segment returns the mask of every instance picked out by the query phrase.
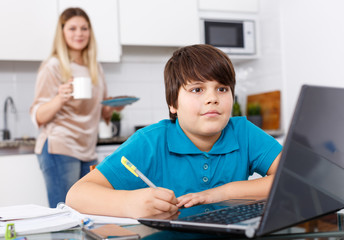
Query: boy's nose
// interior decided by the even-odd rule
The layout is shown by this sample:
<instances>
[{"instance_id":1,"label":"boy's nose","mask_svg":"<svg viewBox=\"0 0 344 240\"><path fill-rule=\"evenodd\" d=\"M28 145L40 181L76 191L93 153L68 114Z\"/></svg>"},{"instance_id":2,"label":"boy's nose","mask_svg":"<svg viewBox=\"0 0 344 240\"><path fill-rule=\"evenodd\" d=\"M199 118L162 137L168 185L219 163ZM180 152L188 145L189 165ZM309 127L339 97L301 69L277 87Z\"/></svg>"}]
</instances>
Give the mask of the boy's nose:
<instances>
[{"instance_id":1,"label":"boy's nose","mask_svg":"<svg viewBox=\"0 0 344 240\"><path fill-rule=\"evenodd\" d=\"M209 91L206 95L206 104L217 104L218 102L218 97L216 93L217 92L211 91Z\"/></svg>"}]
</instances>

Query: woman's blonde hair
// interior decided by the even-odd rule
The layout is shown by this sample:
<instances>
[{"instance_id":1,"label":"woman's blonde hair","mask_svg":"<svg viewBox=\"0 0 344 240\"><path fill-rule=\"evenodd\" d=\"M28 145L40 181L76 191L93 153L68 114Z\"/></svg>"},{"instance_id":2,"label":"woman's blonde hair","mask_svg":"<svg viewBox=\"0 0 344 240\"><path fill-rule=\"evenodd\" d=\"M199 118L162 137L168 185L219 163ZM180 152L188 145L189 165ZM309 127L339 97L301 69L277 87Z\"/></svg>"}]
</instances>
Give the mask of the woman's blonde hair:
<instances>
[{"instance_id":1,"label":"woman's blonde hair","mask_svg":"<svg viewBox=\"0 0 344 240\"><path fill-rule=\"evenodd\" d=\"M56 30L51 56L58 58L61 67L62 77L62 82L67 82L72 76L71 68L70 66L71 62L71 58L69 54L68 47L64 38L63 29L66 22L73 17L78 16L83 17L88 23L90 31L90 37L88 45L86 47L82 52L82 56L84 64L88 67L93 84L97 84L98 78L97 52L95 38L89 17L88 16L85 11L80 8L68 8L62 12L59 18Z\"/></svg>"}]
</instances>

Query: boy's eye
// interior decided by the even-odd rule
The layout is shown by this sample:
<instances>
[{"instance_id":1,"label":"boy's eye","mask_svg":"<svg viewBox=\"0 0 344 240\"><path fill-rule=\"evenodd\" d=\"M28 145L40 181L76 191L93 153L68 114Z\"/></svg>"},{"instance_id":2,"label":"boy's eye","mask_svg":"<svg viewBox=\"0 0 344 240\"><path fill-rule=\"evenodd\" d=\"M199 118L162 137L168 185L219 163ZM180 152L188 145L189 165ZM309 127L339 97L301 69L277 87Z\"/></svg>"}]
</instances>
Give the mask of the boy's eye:
<instances>
[{"instance_id":1,"label":"boy's eye","mask_svg":"<svg viewBox=\"0 0 344 240\"><path fill-rule=\"evenodd\" d=\"M202 89L200 88L195 88L191 89L191 92L196 92L197 93L202 91Z\"/></svg>"},{"instance_id":2,"label":"boy's eye","mask_svg":"<svg viewBox=\"0 0 344 240\"><path fill-rule=\"evenodd\" d=\"M218 91L223 92L227 92L228 90L228 88L226 87L220 87L219 86Z\"/></svg>"}]
</instances>

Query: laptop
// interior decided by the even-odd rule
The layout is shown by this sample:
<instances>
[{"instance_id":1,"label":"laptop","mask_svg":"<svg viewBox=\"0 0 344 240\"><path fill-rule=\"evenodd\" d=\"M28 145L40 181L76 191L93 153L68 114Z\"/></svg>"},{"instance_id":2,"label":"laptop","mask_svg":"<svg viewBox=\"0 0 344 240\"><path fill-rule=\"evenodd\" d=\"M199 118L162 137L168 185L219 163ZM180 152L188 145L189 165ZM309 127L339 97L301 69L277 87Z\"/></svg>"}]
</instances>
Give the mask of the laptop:
<instances>
[{"instance_id":1,"label":"laptop","mask_svg":"<svg viewBox=\"0 0 344 240\"><path fill-rule=\"evenodd\" d=\"M137 219L141 223L158 229L241 235L245 235L250 238L264 235L344 208L344 193L343 189L344 169L344 88L339 88L303 85L298 100L285 142L281 158L269 195L266 200L231 200L214 204L203 205L182 209L179 216L164 220L162 216L157 216ZM252 215L248 214L247 208L256 210ZM244 217L240 218L241 213Z\"/></svg>"}]
</instances>

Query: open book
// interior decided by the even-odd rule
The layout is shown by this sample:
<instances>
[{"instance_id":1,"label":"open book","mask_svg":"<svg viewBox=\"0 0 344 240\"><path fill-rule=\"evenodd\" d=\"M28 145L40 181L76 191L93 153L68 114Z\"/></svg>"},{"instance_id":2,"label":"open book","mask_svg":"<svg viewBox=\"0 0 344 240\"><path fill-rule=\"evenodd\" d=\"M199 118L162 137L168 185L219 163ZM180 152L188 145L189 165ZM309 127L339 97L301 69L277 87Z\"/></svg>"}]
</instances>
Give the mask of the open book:
<instances>
[{"instance_id":1,"label":"open book","mask_svg":"<svg viewBox=\"0 0 344 240\"><path fill-rule=\"evenodd\" d=\"M128 218L121 218L92 215L85 215L78 212L62 203L61 203L55 208L50 208L32 204L26 205L19 205L7 207L0 207L0 237L5 236L6 227L8 223L15 223L15 229L18 235L37 234L35 233L53 232L65 230L71 228L85 225L89 225L93 223L101 224L114 223L120 225L140 224L136 220Z\"/></svg>"}]
</instances>

